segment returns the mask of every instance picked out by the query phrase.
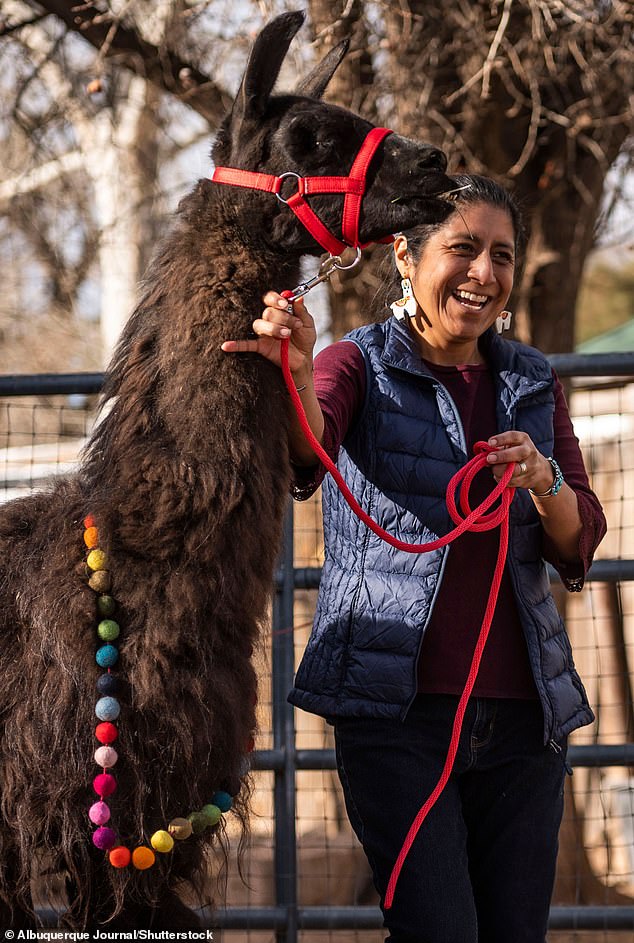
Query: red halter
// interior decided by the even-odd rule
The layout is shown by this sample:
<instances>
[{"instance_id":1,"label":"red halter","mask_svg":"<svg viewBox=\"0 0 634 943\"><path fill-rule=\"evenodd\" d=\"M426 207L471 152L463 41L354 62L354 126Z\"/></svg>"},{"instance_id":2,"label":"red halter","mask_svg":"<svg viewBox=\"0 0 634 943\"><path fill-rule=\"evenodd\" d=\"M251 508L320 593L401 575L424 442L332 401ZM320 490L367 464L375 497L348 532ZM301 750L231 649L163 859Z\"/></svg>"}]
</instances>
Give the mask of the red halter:
<instances>
[{"instance_id":1,"label":"red halter","mask_svg":"<svg viewBox=\"0 0 634 943\"><path fill-rule=\"evenodd\" d=\"M356 156L348 176L326 176L302 177L292 171L276 176L257 172L217 166L210 179L214 182L270 192L289 207L312 236L325 250L334 255L339 254L348 247L363 248L359 242L359 220L362 200L366 187L366 176L373 157L379 145L386 136L392 133L391 129L376 127L368 133ZM345 193L342 222L342 242L329 231L306 201L305 196L325 193ZM288 198L281 197L281 188L284 180L291 177L297 180L297 191ZM394 237L389 236L377 241L392 242Z\"/></svg>"}]
</instances>

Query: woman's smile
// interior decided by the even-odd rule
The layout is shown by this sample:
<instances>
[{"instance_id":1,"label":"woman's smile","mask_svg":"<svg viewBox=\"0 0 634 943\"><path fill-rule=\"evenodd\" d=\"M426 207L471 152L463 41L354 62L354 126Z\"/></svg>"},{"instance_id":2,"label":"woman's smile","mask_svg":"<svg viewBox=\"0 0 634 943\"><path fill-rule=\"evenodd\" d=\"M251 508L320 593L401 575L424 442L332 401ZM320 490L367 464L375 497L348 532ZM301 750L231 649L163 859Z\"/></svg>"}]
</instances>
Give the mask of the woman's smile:
<instances>
[{"instance_id":1,"label":"woman's smile","mask_svg":"<svg viewBox=\"0 0 634 943\"><path fill-rule=\"evenodd\" d=\"M489 296L480 294L474 292L461 289L456 289L453 293L453 297L464 307L469 310L478 311L482 311L486 304L491 300Z\"/></svg>"}]
</instances>

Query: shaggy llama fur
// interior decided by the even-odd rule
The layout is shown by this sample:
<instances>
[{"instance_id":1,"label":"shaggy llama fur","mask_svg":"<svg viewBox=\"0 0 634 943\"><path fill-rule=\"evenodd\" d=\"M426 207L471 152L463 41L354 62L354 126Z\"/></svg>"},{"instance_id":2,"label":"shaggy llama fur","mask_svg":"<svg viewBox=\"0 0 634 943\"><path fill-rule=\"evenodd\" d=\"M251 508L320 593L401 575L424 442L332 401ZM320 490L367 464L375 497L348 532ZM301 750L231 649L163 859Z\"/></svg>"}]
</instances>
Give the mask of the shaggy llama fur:
<instances>
[{"instance_id":1,"label":"shaggy llama fur","mask_svg":"<svg viewBox=\"0 0 634 943\"><path fill-rule=\"evenodd\" d=\"M85 582L82 519L94 514L110 562L121 627L120 664L127 686L123 696L112 820L123 841L138 844L173 818L201 807L218 788L237 793L235 811L245 820L248 789L243 780L246 745L255 728L256 677L250 658L267 611L289 482L287 436L289 401L279 370L255 355L224 355L219 348L225 338L247 336L266 289L292 287L298 280L300 255L322 251L274 196L222 186L203 179L182 203L171 233L151 266L139 304L124 331L107 378L102 400L108 407L87 448L79 472L41 493L10 503L0 510L2 645L0 652L2 677L0 925L17 929L36 926L30 895L30 876L41 863L67 875L68 905L62 925L77 929L179 929L199 926L196 916L179 901L177 886L204 874L205 848L218 834L182 842L148 871L115 870L93 846L87 808L95 799L92 789L97 666L95 662L95 595ZM305 175L347 173L371 124L349 112L318 100L346 49L342 43L317 66L294 95L270 95L284 56L304 17L289 12L270 23L256 41L235 104L219 132L213 151L216 163L275 173L291 170ZM433 197L448 185L440 152L391 134L373 160L361 223L361 238L367 242L426 219L442 218L444 204ZM327 195L311 201L321 218L338 234L343 197Z\"/></svg>"}]
</instances>

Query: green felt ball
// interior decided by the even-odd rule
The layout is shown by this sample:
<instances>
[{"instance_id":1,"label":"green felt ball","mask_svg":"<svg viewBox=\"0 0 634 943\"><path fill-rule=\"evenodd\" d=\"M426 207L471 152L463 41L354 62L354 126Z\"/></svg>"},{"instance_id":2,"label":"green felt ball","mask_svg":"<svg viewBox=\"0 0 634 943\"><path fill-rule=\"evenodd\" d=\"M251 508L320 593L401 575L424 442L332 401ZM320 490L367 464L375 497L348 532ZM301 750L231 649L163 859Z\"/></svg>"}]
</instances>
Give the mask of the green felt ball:
<instances>
[{"instance_id":1,"label":"green felt ball","mask_svg":"<svg viewBox=\"0 0 634 943\"><path fill-rule=\"evenodd\" d=\"M101 639L105 641L112 641L118 637L120 633L120 627L116 621L109 619L105 619L100 622L97 629L98 634Z\"/></svg>"},{"instance_id":2,"label":"green felt ball","mask_svg":"<svg viewBox=\"0 0 634 943\"><path fill-rule=\"evenodd\" d=\"M99 615L105 618L112 616L116 609L116 603L113 597L109 595L100 595L97 600L97 610Z\"/></svg>"},{"instance_id":3,"label":"green felt ball","mask_svg":"<svg viewBox=\"0 0 634 943\"><path fill-rule=\"evenodd\" d=\"M219 807L210 803L202 807L201 812L206 818L209 826L215 826L220 820L222 813Z\"/></svg>"},{"instance_id":4,"label":"green felt ball","mask_svg":"<svg viewBox=\"0 0 634 943\"><path fill-rule=\"evenodd\" d=\"M209 826L209 822L207 816L201 812L194 812L187 817L191 824L193 834L197 836L201 835Z\"/></svg>"}]
</instances>

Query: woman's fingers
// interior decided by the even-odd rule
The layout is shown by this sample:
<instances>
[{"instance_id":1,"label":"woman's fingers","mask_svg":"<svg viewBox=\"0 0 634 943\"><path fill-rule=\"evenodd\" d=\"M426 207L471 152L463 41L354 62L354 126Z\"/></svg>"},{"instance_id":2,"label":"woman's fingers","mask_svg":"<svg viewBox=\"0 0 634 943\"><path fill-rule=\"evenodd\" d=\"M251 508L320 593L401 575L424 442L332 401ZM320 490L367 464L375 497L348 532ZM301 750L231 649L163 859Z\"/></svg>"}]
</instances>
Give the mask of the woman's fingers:
<instances>
[{"instance_id":1,"label":"woman's fingers","mask_svg":"<svg viewBox=\"0 0 634 943\"><path fill-rule=\"evenodd\" d=\"M221 344L221 349L225 352L243 353L244 352L258 352L258 340L227 340Z\"/></svg>"},{"instance_id":2,"label":"woman's fingers","mask_svg":"<svg viewBox=\"0 0 634 943\"><path fill-rule=\"evenodd\" d=\"M487 461L491 464L516 462L517 463L530 461L537 454L537 449L528 435L522 432L511 431L491 437L487 443L496 450L487 455Z\"/></svg>"},{"instance_id":3,"label":"woman's fingers","mask_svg":"<svg viewBox=\"0 0 634 943\"><path fill-rule=\"evenodd\" d=\"M515 467L509 485L514 486L530 487L531 483L539 462L543 460L531 439L525 432L510 431L490 438L487 443L496 450L487 455L487 462L492 468L494 476L499 481L509 463L514 463Z\"/></svg>"},{"instance_id":4,"label":"woman's fingers","mask_svg":"<svg viewBox=\"0 0 634 943\"><path fill-rule=\"evenodd\" d=\"M252 328L255 334L259 336L263 336L280 339L290 337L293 329L287 325L286 321L279 321L262 318L258 318L253 323Z\"/></svg>"},{"instance_id":5,"label":"woman's fingers","mask_svg":"<svg viewBox=\"0 0 634 943\"><path fill-rule=\"evenodd\" d=\"M528 434L516 430L496 435L487 441L495 450L487 455L487 462L492 469L495 478L499 481L509 463L515 463L514 471L509 483L512 487L530 488L540 493L547 490L552 480L552 468L549 462L539 451Z\"/></svg>"},{"instance_id":6,"label":"woman's fingers","mask_svg":"<svg viewBox=\"0 0 634 943\"><path fill-rule=\"evenodd\" d=\"M281 361L280 345L283 340L290 340L289 353L289 361L292 371L301 369L306 362L311 362L316 336L313 318L306 309L302 299L298 299L289 306L289 301L276 292L270 291L263 298L265 306L260 316L253 323L251 327L257 339L242 340L230 339L221 344L221 348L224 352L233 353L255 352L279 365Z\"/></svg>"}]
</instances>

